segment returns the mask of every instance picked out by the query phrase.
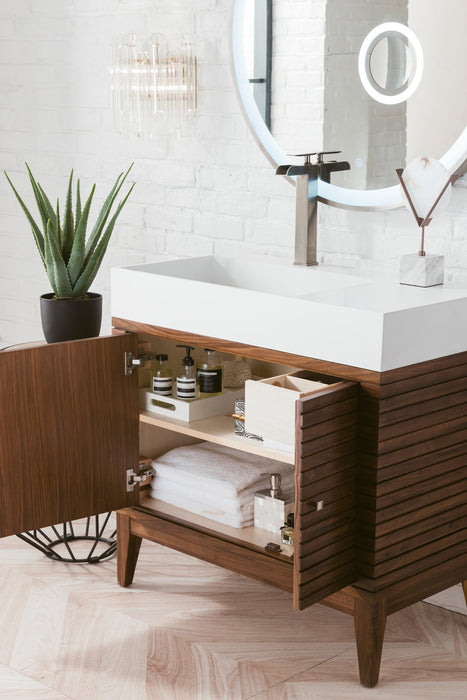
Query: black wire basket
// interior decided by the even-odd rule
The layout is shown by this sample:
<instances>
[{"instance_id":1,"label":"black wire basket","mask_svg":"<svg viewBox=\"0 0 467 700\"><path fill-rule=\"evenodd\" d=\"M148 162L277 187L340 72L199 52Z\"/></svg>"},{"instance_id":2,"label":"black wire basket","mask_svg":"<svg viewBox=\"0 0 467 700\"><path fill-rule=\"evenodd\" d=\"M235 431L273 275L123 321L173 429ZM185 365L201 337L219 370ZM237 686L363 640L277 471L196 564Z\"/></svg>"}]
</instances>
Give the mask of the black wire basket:
<instances>
[{"instance_id":1,"label":"black wire basket","mask_svg":"<svg viewBox=\"0 0 467 700\"><path fill-rule=\"evenodd\" d=\"M32 530L16 536L37 549L50 559L68 563L86 563L97 564L110 558L117 552L116 531L111 511L109 513L92 516L78 521L70 521L57 525L53 525L46 528Z\"/></svg>"}]
</instances>

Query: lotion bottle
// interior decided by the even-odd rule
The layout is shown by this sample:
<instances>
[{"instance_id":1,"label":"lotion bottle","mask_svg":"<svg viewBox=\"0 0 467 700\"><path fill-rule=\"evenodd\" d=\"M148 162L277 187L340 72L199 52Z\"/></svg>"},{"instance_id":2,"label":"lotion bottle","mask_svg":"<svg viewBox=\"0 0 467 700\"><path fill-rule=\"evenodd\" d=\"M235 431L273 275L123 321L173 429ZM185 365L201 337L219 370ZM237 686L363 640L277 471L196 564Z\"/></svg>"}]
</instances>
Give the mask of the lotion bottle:
<instances>
[{"instance_id":1,"label":"lotion bottle","mask_svg":"<svg viewBox=\"0 0 467 700\"><path fill-rule=\"evenodd\" d=\"M196 370L194 361L190 354L194 347L182 345L177 345L177 347L184 347L186 351L186 355L183 359L179 370L177 374L176 385L176 396L178 399L189 400L197 399Z\"/></svg>"},{"instance_id":2,"label":"lotion bottle","mask_svg":"<svg viewBox=\"0 0 467 700\"><path fill-rule=\"evenodd\" d=\"M197 380L201 399L222 393L222 381L223 369L222 362L218 357L214 350L205 348L203 355L197 364Z\"/></svg>"},{"instance_id":3,"label":"lotion bottle","mask_svg":"<svg viewBox=\"0 0 467 700\"><path fill-rule=\"evenodd\" d=\"M156 355L157 365L153 370L152 375L152 389L153 393L163 396L172 396L173 388L173 373L172 369L168 367L168 355L163 353Z\"/></svg>"}]
</instances>

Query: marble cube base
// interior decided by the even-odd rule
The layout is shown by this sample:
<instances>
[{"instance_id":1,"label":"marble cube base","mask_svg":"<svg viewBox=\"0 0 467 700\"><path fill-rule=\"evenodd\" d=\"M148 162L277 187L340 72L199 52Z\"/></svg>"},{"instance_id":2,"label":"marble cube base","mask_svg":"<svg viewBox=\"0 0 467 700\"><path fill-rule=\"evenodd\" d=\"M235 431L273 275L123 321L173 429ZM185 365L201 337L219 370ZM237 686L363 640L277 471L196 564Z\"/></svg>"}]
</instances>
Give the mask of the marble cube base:
<instances>
[{"instance_id":1,"label":"marble cube base","mask_svg":"<svg viewBox=\"0 0 467 700\"><path fill-rule=\"evenodd\" d=\"M418 254L409 254L400 257L400 284L424 287L434 286L443 284L444 278L444 256L429 255L421 256Z\"/></svg>"}]
</instances>

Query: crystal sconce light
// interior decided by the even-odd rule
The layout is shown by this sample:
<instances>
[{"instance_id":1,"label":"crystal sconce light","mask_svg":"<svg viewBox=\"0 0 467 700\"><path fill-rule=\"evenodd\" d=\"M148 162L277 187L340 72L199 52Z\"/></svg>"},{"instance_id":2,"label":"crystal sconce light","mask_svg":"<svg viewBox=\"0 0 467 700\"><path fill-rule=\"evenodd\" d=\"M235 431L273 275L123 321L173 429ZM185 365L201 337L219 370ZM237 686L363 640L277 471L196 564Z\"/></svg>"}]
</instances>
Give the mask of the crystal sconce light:
<instances>
[{"instance_id":1,"label":"crystal sconce light","mask_svg":"<svg viewBox=\"0 0 467 700\"><path fill-rule=\"evenodd\" d=\"M112 64L110 68L111 80L112 108L115 126L118 132L126 136L134 134L144 139L150 138L160 132L159 122L166 121L169 132L180 130L184 120L193 117L197 109L197 62L191 41L186 39L170 44L162 34L151 35L146 41L138 42L135 34L129 34L119 39L114 47Z\"/></svg>"}]
</instances>

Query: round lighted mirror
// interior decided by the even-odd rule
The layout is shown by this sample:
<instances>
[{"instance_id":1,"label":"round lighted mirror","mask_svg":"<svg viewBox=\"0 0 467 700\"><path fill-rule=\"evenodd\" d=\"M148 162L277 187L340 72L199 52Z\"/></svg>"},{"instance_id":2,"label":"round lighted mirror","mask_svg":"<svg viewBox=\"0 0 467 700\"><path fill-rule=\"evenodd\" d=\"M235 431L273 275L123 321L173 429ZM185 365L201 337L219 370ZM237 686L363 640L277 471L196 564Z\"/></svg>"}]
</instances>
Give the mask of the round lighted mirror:
<instances>
[{"instance_id":1,"label":"round lighted mirror","mask_svg":"<svg viewBox=\"0 0 467 700\"><path fill-rule=\"evenodd\" d=\"M384 104L396 104L404 102L414 93L420 83L423 73L423 53L421 45L415 34L405 25L393 22L388 22L375 27L365 38L360 49L358 60L358 68L361 82L368 95L375 100Z\"/></svg>"},{"instance_id":2,"label":"round lighted mirror","mask_svg":"<svg viewBox=\"0 0 467 700\"><path fill-rule=\"evenodd\" d=\"M401 205L401 201L396 171L418 156L430 155L440 160L451 173L467 158L467 95L463 87L467 82L467 63L463 55L467 22L467 2L461 0L412 0L391 5L391 21L398 29L388 27L388 3L363 3L359 0L312 0L296 3L285 0L234 0L231 38L234 79L245 116L260 146L275 166L292 162L287 154L341 150L341 155L331 157L350 162L350 171L332 173L331 183L318 182L318 199L333 205L352 208L389 208ZM363 53L365 74L378 99L363 87L358 67L359 55L366 39L367 45ZM417 37L421 46L423 59L417 55Z\"/></svg>"}]
</instances>

